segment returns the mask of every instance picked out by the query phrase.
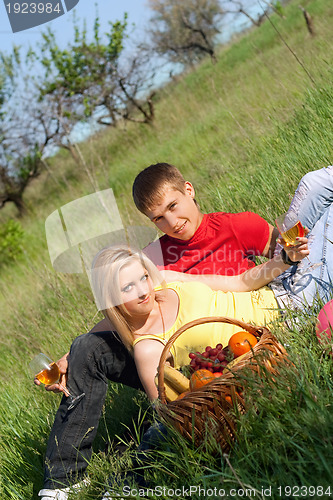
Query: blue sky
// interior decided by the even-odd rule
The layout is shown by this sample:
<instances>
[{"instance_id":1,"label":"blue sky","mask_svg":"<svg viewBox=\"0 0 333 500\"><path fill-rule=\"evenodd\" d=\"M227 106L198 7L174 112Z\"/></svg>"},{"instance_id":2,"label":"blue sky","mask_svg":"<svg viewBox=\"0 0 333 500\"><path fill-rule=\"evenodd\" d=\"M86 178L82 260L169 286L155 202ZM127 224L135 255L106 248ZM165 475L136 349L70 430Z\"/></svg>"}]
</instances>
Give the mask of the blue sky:
<instances>
[{"instance_id":1,"label":"blue sky","mask_svg":"<svg viewBox=\"0 0 333 500\"><path fill-rule=\"evenodd\" d=\"M151 13L146 4L146 0L80 0L75 9L52 21L43 25L16 33L12 33L11 27L7 15L4 3L0 0L0 51L7 53L11 51L13 44L18 45L26 49L41 40L41 32L46 30L49 25L56 34L56 38L59 45L65 47L67 42L73 39L73 12L78 19L81 26L84 19L86 20L88 32L93 32L93 24L96 14L96 5L101 24L100 33L106 32L109 27L109 21L122 20L125 12L127 12L128 16L129 33L132 40L137 41L144 38L144 27L149 18ZM91 133L90 127L86 125L76 127L75 136L75 140L81 140ZM133 31L131 25L135 23L135 36L133 36ZM128 45L128 49L130 52L133 46Z\"/></svg>"},{"instance_id":2,"label":"blue sky","mask_svg":"<svg viewBox=\"0 0 333 500\"><path fill-rule=\"evenodd\" d=\"M122 19L124 12L128 12L128 18L129 24L135 23L136 27L134 40L139 40L143 35L144 27L151 14L147 4L147 0L80 0L75 8L76 14L79 19L86 19L88 30L92 29L94 19L96 10L95 5L97 5L101 23L101 32L105 32L108 28L108 21L114 21L118 19ZM10 51L13 44L25 46L32 45L40 39L40 34L48 25L58 34L57 39L59 44L61 39L64 44L71 39L73 32L73 10L55 20L37 27L16 33L12 33L5 7L6 0L4 2L0 0L0 50L6 52ZM236 19L230 16L226 18L223 31L224 35L221 39L228 39L230 35L233 31L238 30L246 24L246 18L240 14ZM243 0L243 4L248 7L250 12L254 13L262 10L262 5L260 0ZM36 0L44 3L48 0ZM64 6L64 0L60 0Z\"/></svg>"},{"instance_id":3,"label":"blue sky","mask_svg":"<svg viewBox=\"0 0 333 500\"><path fill-rule=\"evenodd\" d=\"M128 18L129 24L135 23L137 33L136 38L141 36L145 23L150 18L150 11L146 4L146 0L80 0L75 9L78 19L87 19L87 26L89 30L92 28L96 10L96 4L101 22L101 32L105 32L108 28L108 21L114 21L118 19L122 19L124 12L128 12ZM10 51L13 44L25 46L29 44L34 45L40 38L40 34L49 25L58 35L57 40L65 42L71 39L73 32L73 27L72 23L73 15L72 11L46 24L40 26L16 33L12 33L10 24L7 15L4 3L0 0L0 50L6 52ZM39 0L44 2L47 0Z\"/></svg>"},{"instance_id":4,"label":"blue sky","mask_svg":"<svg viewBox=\"0 0 333 500\"><path fill-rule=\"evenodd\" d=\"M13 34L4 4L10 0L0 1L0 51L10 52L14 44L26 49L41 40L41 34L49 26L56 34L57 43L64 48L73 38L73 12L79 21L79 25L82 26L82 21L86 19L88 32L92 34L94 21L96 14L96 5L101 25L100 33L106 32L109 27L109 21L121 20L127 11L130 39L126 47L129 52L134 49L135 43L145 38L145 26L152 14L147 5L147 0L80 0L74 10L46 24ZM238 31L247 19L240 15L236 19L231 16L227 16L224 23L222 40L226 41L234 31ZM160 68L155 78L157 86L168 78L171 67L167 65L162 69ZM244 5L248 6L252 10L258 11L258 0L243 0ZM85 124L82 129L78 127L77 133L79 139L83 139L88 132ZM38 2L44 2L48 0L34 0ZM59 0L64 7L64 0ZM133 35L132 23L135 27ZM177 67L172 66L173 69L177 71Z\"/></svg>"}]
</instances>

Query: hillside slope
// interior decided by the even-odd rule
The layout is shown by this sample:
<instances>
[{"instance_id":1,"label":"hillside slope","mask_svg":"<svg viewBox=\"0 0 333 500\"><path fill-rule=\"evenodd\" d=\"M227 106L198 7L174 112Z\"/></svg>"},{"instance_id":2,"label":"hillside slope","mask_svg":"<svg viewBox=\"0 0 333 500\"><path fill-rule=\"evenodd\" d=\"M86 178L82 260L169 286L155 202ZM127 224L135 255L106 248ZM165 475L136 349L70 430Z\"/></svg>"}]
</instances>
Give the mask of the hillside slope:
<instances>
[{"instance_id":1,"label":"hillside slope","mask_svg":"<svg viewBox=\"0 0 333 500\"><path fill-rule=\"evenodd\" d=\"M308 0L303 4L313 17L317 36L310 37L297 2L291 2L285 9L286 19L273 16L260 27L220 49L217 63L206 60L193 72L182 75L159 91L156 107L156 121L153 127L131 124L100 133L79 146L94 182L93 186L83 168L81 172L64 152L49 160L50 169L32 184L24 196L30 212L21 222L24 232L24 255L10 266L0 268L1 282L0 308L3 327L1 333L1 389L0 498L33 499L42 484L42 458L49 429L59 398L32 387L26 364L35 352L43 351L56 358L68 349L73 338L89 330L99 317L85 275L62 275L52 270L46 246L44 227L46 217L62 205L97 189L113 188L125 224L149 224L137 212L131 200L131 184L136 174L147 165L160 161L174 163L197 188L197 198L204 211L217 210L235 211L254 210L272 223L275 216L285 210L301 176L306 172L333 163L333 135L332 34L333 6L331 0ZM308 363L303 363L305 385L299 390L307 402L302 418L305 427L308 415L320 415L322 429L332 430L332 416L324 409L333 403L330 367L327 360L321 361L313 330L314 316L304 318L299 330L292 333L296 347L303 347L306 338ZM302 445L304 459L294 471L296 484L318 484L327 480L326 465L332 457L332 443L315 431L313 417L303 432L296 426L296 409L290 402L288 417L280 420L289 425L297 447ZM293 441L274 440L265 427L260 427L262 441L254 436L254 422L248 419L249 441L234 459L233 466L242 481L249 481L249 470L255 475L254 486L267 485L274 466L264 449L271 449L275 459L283 446L292 446ZM100 432L97 447L115 433L125 410L128 425L139 407L146 407L141 397L132 401L133 392L112 388L106 418L115 417ZM174 482L179 483L185 461L189 462L187 475L200 481L205 474L200 467L200 460L206 461L178 442L182 464L173 457L174 463L166 457L164 464ZM96 482L104 480L116 465L105 461L104 456L96 453L94 465ZM276 470L275 484L288 484L288 457ZM232 473L226 464L213 463L206 476L220 474L221 468L232 483ZM321 395L320 407L314 411L305 388L310 380L315 396ZM323 476L312 477L310 454L314 460L322 460ZM16 215L11 206L0 212L1 222ZM253 451L253 461L262 469L252 472L249 458ZM273 414L275 420L266 420L268 426L274 426L281 416ZM157 469L155 478L157 485L162 476ZM270 408L268 401L262 412ZM246 470L242 471L242 463L246 463Z\"/></svg>"}]
</instances>

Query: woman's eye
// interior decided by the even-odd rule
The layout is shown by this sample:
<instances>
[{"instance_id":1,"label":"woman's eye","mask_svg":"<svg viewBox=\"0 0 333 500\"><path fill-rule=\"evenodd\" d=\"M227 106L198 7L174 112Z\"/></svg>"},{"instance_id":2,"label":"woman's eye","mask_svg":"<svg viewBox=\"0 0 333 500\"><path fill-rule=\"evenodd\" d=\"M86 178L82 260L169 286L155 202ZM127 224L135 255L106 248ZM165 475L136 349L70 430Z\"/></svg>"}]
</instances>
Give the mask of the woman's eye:
<instances>
[{"instance_id":1,"label":"woman's eye","mask_svg":"<svg viewBox=\"0 0 333 500\"><path fill-rule=\"evenodd\" d=\"M149 276L150 275L147 274L143 275L141 279L142 281L146 281L149 277Z\"/></svg>"},{"instance_id":2,"label":"woman's eye","mask_svg":"<svg viewBox=\"0 0 333 500\"><path fill-rule=\"evenodd\" d=\"M171 210L175 208L177 204L175 203L173 203L170 207Z\"/></svg>"},{"instance_id":3,"label":"woman's eye","mask_svg":"<svg viewBox=\"0 0 333 500\"><path fill-rule=\"evenodd\" d=\"M131 289L131 285L129 285L125 286L122 290L122 292L126 293L130 291Z\"/></svg>"}]
</instances>

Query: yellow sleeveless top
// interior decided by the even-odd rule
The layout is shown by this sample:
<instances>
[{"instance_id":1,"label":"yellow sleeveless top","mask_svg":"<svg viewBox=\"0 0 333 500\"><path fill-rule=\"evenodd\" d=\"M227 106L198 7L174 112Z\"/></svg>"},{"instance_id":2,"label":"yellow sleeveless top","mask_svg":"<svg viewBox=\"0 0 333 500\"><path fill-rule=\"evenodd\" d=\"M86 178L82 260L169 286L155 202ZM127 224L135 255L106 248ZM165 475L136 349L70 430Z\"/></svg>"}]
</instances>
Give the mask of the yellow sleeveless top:
<instances>
[{"instance_id":1,"label":"yellow sleeveless top","mask_svg":"<svg viewBox=\"0 0 333 500\"><path fill-rule=\"evenodd\" d=\"M184 324L196 319L208 316L226 316L259 326L267 325L278 316L278 304L272 291L268 286L252 292L230 292L214 291L205 284L198 282L183 283L179 282L167 283L167 288L175 291L179 299L179 308L176 320L172 327L165 334L151 335L142 335L134 340L133 345L144 339L156 339L165 344L172 335ZM174 343L170 351L173 357L176 368L189 364L188 352L197 351L202 352L207 345L214 347L217 343L222 343L224 347L228 344L229 338L238 331L239 327L222 323L209 323L195 326L184 332ZM162 288L156 287L156 291Z\"/></svg>"}]
</instances>

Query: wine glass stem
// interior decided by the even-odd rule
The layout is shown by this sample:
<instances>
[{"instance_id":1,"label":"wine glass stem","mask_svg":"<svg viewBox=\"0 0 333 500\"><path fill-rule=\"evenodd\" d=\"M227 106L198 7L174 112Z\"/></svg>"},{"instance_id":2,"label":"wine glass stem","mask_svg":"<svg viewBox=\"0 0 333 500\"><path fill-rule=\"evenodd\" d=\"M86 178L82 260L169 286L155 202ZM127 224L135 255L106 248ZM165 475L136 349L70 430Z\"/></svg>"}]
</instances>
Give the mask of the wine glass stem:
<instances>
[{"instance_id":1,"label":"wine glass stem","mask_svg":"<svg viewBox=\"0 0 333 500\"><path fill-rule=\"evenodd\" d=\"M67 398L68 397L71 395L69 391L68 391L66 387L59 383L58 384L59 386L63 391Z\"/></svg>"}]
</instances>

